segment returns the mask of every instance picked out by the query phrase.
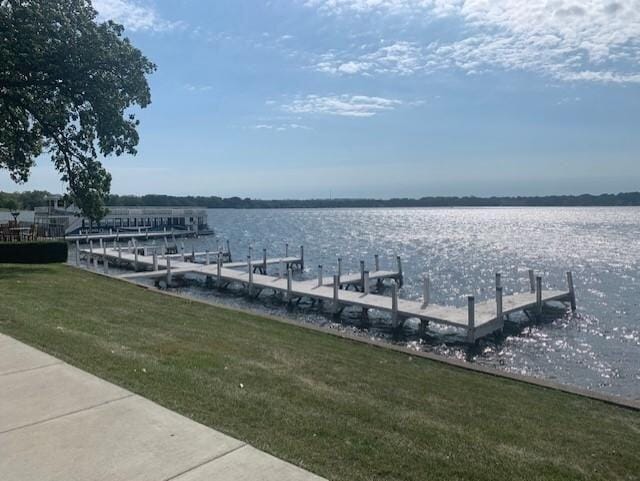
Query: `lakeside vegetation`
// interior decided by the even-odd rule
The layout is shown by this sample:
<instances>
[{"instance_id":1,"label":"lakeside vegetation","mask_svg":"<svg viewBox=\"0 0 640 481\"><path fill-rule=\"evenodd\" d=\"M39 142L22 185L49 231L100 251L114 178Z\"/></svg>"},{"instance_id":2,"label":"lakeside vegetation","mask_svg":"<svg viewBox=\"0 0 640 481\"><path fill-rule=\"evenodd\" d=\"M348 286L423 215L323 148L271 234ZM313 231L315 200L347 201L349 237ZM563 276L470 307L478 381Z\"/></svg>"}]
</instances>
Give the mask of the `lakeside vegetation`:
<instances>
[{"instance_id":1,"label":"lakeside vegetation","mask_svg":"<svg viewBox=\"0 0 640 481\"><path fill-rule=\"evenodd\" d=\"M568 206L640 206L640 192L594 195L590 194L575 195L480 197L467 196L463 197L447 196L414 198L370 199L347 198L335 199L299 199L265 200L235 197L223 198L215 196L175 196L152 194L140 196L128 195L110 195L106 200L106 204L112 206L163 206L250 209L273 208L352 208L379 207L451 207ZM34 207L45 205L45 197L51 194L45 191L38 191L9 193L0 191L0 208L33 210Z\"/></svg>"},{"instance_id":2,"label":"lakeside vegetation","mask_svg":"<svg viewBox=\"0 0 640 481\"><path fill-rule=\"evenodd\" d=\"M636 479L640 468L640 414L587 398L463 370L444 364L362 344L254 315L168 296L62 265L0 265L0 331L52 354L72 364L151 399L160 404L333 480L439 480L448 479L499 480Z\"/></svg>"}]
</instances>

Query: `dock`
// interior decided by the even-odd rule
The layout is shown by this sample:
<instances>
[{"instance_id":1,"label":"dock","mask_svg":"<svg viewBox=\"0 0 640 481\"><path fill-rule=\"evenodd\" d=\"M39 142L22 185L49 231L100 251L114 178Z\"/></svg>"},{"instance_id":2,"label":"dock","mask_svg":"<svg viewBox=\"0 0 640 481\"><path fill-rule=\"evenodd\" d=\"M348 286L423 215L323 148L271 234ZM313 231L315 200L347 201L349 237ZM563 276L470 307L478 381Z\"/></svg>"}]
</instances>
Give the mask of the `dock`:
<instances>
[{"instance_id":1,"label":"dock","mask_svg":"<svg viewBox=\"0 0 640 481\"><path fill-rule=\"evenodd\" d=\"M516 293L504 297L501 275L496 273L495 299L476 303L474 296L468 296L466 308L438 305L430 302L430 281L428 277L423 278L423 295L421 301L398 298L398 290L403 281L402 265L399 256L397 260L397 271L380 270L377 255L374 270L370 272L364 269L363 261L360 272L342 274L340 259L337 274L325 277L322 266L318 266L318 279L294 281L292 277L293 269L304 269L304 251L301 247L301 255L267 258L265 249L262 259L255 260L248 256L246 261L226 262L223 255L215 255L215 263L202 263L180 261L173 256L161 256L155 251L150 255L146 255L137 249L109 248L104 244L101 250L78 249L75 262L80 265L80 255L84 256L88 266L98 269L98 261L102 262L104 271L108 273L109 264L134 268L136 272L119 276L128 279L163 279L169 287L175 277L189 275L205 276L209 284L215 283L221 288L233 283L238 283L245 287L251 296L257 296L266 289L280 295L289 303L302 298L308 298L329 307L331 313L337 315L346 307L360 307L365 314L371 309L390 314L393 329L401 329L407 319L414 318L420 320L420 332L422 336L429 323L455 327L466 332L466 341L470 343L503 329L505 319L509 314L520 311L541 315L544 303L554 301L569 302L573 311L577 308L572 273L567 271L567 290L542 289L542 278L529 271L530 292ZM380 294L382 284L389 280L393 281L390 286L391 296ZM271 266L277 266L275 275L268 275L267 270Z\"/></svg>"},{"instance_id":2,"label":"dock","mask_svg":"<svg viewBox=\"0 0 640 481\"><path fill-rule=\"evenodd\" d=\"M176 229L178 230L152 231L140 229L136 231L124 231L89 234L68 235L64 237L67 242L78 242L87 244L91 241L98 242L101 240L104 242L118 242L136 239L137 240L147 240L167 238L182 238L197 237L197 232L190 230L186 230Z\"/></svg>"}]
</instances>

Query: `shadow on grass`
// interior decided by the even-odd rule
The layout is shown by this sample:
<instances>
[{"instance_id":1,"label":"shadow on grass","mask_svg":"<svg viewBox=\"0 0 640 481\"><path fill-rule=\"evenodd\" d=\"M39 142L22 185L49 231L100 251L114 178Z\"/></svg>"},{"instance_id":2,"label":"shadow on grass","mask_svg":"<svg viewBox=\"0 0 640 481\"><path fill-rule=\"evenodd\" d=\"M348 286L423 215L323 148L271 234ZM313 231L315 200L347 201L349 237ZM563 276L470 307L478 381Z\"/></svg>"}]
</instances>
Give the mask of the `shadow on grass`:
<instances>
[{"instance_id":1,"label":"shadow on grass","mask_svg":"<svg viewBox=\"0 0 640 481\"><path fill-rule=\"evenodd\" d=\"M64 265L60 263L50 264L4 264L0 263L0 280L9 279L16 279L20 277L31 276L35 274L53 274L57 267Z\"/></svg>"}]
</instances>

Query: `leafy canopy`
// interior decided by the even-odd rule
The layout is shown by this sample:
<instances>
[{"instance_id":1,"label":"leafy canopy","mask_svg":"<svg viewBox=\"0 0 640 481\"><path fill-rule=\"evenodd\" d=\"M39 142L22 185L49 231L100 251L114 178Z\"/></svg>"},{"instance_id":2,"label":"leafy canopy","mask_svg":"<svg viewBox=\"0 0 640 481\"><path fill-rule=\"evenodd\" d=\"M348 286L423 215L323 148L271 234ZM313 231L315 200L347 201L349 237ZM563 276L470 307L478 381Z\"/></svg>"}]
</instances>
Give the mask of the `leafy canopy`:
<instances>
[{"instance_id":1,"label":"leafy canopy","mask_svg":"<svg viewBox=\"0 0 640 481\"><path fill-rule=\"evenodd\" d=\"M157 68L123 36L123 27L111 21L99 23L89 0L0 0L0 168L8 169L12 179L19 183L26 182L37 157L44 153L50 154L61 179L67 183L69 197L89 219L98 220L105 215L104 199L110 190L111 177L98 160L98 155L135 153L139 138L136 128L140 122L127 110L134 106L146 107L150 102L150 91L146 77Z\"/></svg>"}]
</instances>

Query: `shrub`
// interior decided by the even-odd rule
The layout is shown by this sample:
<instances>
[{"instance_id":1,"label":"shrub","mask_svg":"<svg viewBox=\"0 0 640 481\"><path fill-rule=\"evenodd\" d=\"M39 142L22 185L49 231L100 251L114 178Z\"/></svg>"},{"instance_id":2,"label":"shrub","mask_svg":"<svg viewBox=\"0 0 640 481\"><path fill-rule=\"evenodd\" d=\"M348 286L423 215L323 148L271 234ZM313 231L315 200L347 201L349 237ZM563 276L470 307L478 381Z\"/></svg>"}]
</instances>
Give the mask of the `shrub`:
<instances>
[{"instance_id":1,"label":"shrub","mask_svg":"<svg viewBox=\"0 0 640 481\"><path fill-rule=\"evenodd\" d=\"M66 262L68 253L68 247L66 242L62 241L36 241L32 242L0 242L0 263L16 263L37 264Z\"/></svg>"}]
</instances>

